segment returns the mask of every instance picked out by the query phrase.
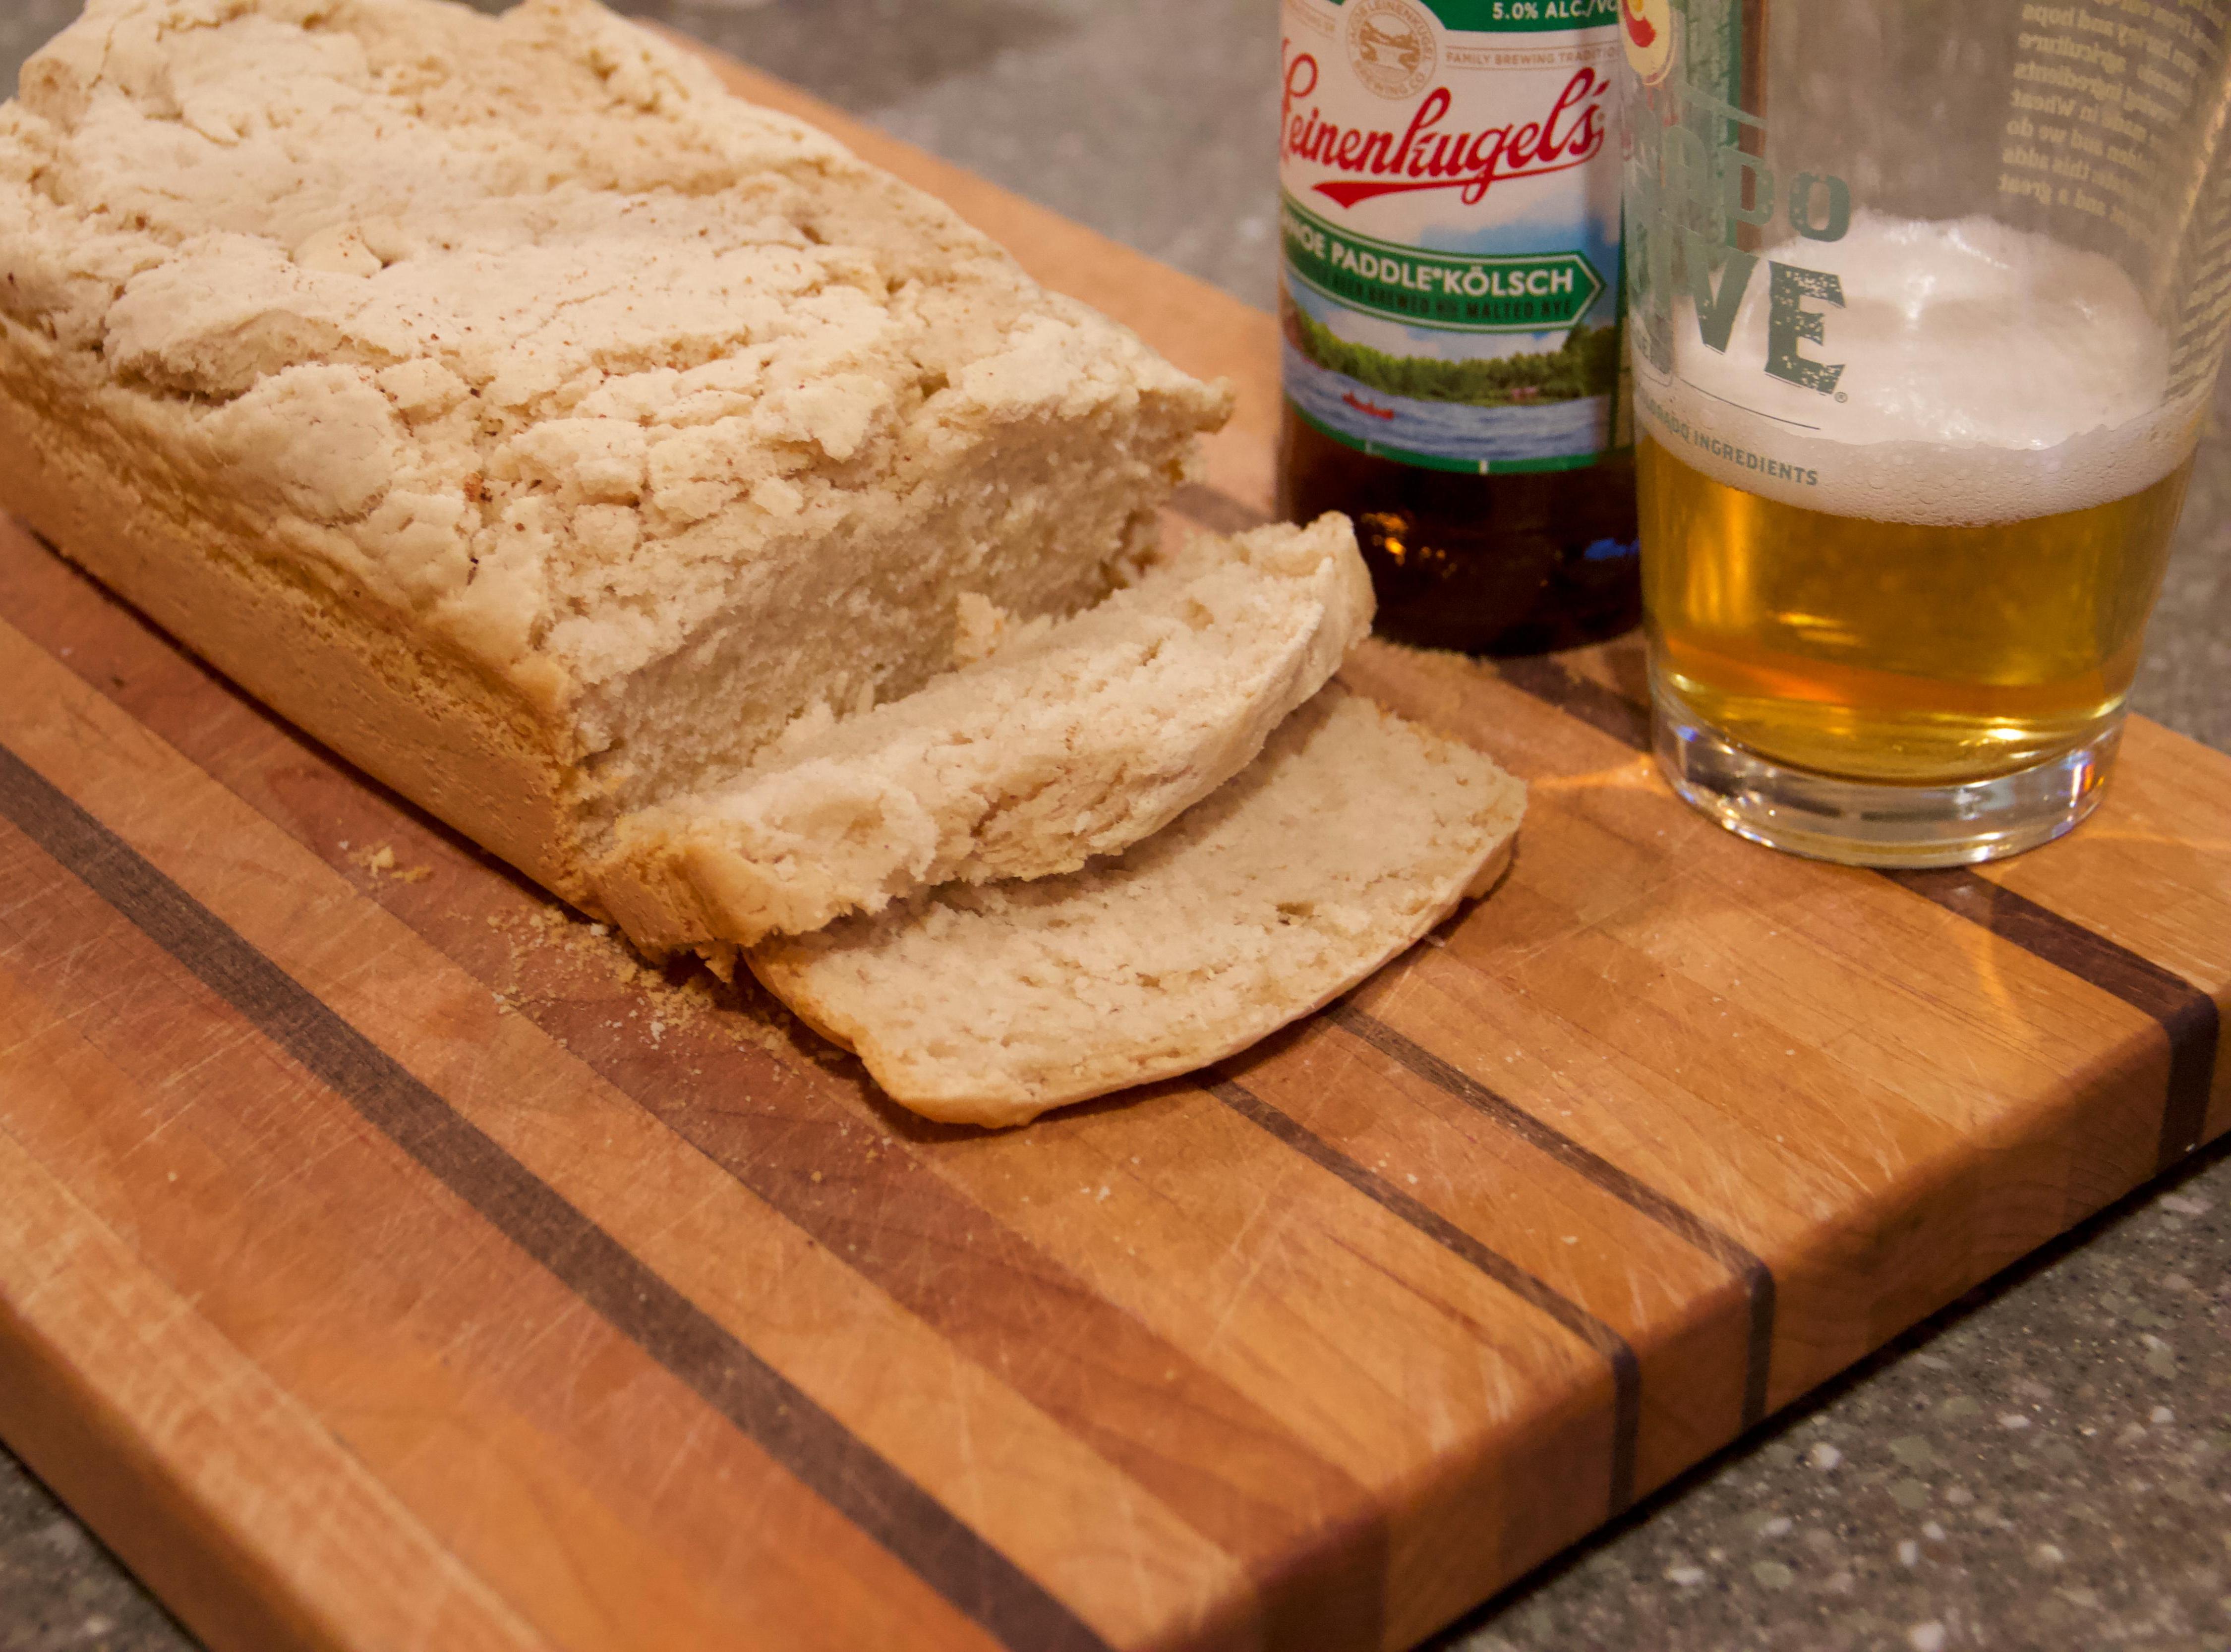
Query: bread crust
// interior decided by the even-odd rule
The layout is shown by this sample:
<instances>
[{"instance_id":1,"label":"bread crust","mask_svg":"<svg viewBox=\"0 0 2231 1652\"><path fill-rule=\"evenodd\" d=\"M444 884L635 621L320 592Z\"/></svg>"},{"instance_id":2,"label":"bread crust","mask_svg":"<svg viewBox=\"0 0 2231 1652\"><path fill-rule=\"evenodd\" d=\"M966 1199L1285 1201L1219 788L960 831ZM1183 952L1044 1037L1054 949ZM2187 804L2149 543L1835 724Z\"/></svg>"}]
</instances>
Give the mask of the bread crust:
<instances>
[{"instance_id":1,"label":"bread crust","mask_svg":"<svg viewBox=\"0 0 2231 1652\"><path fill-rule=\"evenodd\" d=\"M0 319L0 448L10 455L0 473L0 505L227 677L378 779L566 899L592 904L576 836L570 755L561 730L522 701L513 686L394 623L377 597L342 584L323 590L290 574L289 559L272 548L152 508L128 468L104 468L97 443L78 437L62 408L30 406L17 387L38 379L39 342Z\"/></svg>"}]
</instances>

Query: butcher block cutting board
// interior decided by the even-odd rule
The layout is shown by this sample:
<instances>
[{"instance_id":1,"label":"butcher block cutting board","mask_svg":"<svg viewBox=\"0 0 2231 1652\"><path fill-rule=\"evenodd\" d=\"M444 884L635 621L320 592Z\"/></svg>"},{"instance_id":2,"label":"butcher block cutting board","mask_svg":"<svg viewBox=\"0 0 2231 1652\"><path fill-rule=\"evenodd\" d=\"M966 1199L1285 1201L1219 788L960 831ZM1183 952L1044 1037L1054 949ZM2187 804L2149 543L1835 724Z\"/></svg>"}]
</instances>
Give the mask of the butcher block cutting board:
<instances>
[{"instance_id":1,"label":"butcher block cutting board","mask_svg":"<svg viewBox=\"0 0 2231 1652\"><path fill-rule=\"evenodd\" d=\"M2137 720L2106 805L2075 837L1997 868L1898 876L1809 864L1746 845L1687 811L1652 774L1633 646L1500 667L1374 645L1348 674L1360 687L1480 745L1532 783L1532 809L1506 884L1349 1000L1219 1069L994 1135L917 1121L761 997L641 968L624 948L248 701L17 528L0 539L0 1432L212 1646L226 1649L1359 1649L1405 1647L1904 1327L2226 1128L2231 1107L2216 1038L2231 972L2231 760ZM1271 319L739 70L740 89L811 116L957 205L1050 281L1126 319L1187 368L1236 379L1242 411L1179 513L1219 527L1258 519L1267 505L1277 345Z\"/></svg>"}]
</instances>

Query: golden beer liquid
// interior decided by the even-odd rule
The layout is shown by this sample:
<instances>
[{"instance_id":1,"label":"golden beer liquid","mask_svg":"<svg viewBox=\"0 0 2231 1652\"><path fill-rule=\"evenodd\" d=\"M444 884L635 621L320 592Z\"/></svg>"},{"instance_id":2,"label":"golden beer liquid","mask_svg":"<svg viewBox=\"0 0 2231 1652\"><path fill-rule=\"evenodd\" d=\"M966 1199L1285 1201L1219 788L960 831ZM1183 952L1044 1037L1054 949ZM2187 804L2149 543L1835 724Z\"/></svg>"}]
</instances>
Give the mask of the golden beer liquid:
<instances>
[{"instance_id":1,"label":"golden beer liquid","mask_svg":"<svg viewBox=\"0 0 2231 1652\"><path fill-rule=\"evenodd\" d=\"M1837 517L1753 495L1699 474L1646 435L1637 449L1646 623L1659 678L1718 735L1776 762L1833 776L1878 782L1939 784L1987 778L2053 758L2098 732L2128 693L2191 470L2191 460L2142 492L2093 507L2021 521L1932 526Z\"/></svg>"}]
</instances>

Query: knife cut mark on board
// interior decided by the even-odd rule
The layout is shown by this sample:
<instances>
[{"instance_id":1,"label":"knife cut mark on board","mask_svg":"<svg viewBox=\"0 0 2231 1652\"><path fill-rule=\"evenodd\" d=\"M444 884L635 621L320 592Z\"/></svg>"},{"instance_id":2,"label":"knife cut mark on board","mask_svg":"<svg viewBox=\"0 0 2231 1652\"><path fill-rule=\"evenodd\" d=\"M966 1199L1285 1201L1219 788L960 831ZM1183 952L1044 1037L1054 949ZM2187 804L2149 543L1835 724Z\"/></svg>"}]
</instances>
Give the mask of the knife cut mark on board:
<instances>
[{"instance_id":1,"label":"knife cut mark on board","mask_svg":"<svg viewBox=\"0 0 2231 1652\"><path fill-rule=\"evenodd\" d=\"M1743 1285L1749 1312L1741 1425L1747 1429L1766 1415L1776 1296L1775 1275L1762 1260L1736 1240L1662 1192L1542 1121L1347 999L1329 1007L1325 1016L1436 1087L1491 1119L1691 1246L1718 1261Z\"/></svg>"},{"instance_id":2,"label":"knife cut mark on board","mask_svg":"<svg viewBox=\"0 0 2231 1652\"><path fill-rule=\"evenodd\" d=\"M2197 1146L2208 1110L2221 1043L2221 1010L2212 997L2182 977L2082 924L1963 868L1911 871L1876 868L1873 874L1976 926L2140 1011L2159 1024L2169 1040L2170 1063L2156 1162L2156 1171L2166 1170ZM1499 674L1514 687L1639 751L1651 750L1649 709L1547 657L1504 662Z\"/></svg>"},{"instance_id":3,"label":"knife cut mark on board","mask_svg":"<svg viewBox=\"0 0 2231 1652\"><path fill-rule=\"evenodd\" d=\"M1917 871L1884 871L1881 875L2100 989L2153 1017L2169 1036L2170 1063L2156 1164L2157 1172L2167 1170L2198 1145L2208 1111L2221 1039L2221 1013L2213 998L2173 971L1963 867Z\"/></svg>"},{"instance_id":4,"label":"knife cut mark on board","mask_svg":"<svg viewBox=\"0 0 2231 1652\"><path fill-rule=\"evenodd\" d=\"M1336 1177L1562 1325L1603 1358L1610 1370L1613 1391L1608 1511L1613 1516L1633 1505L1640 1413L1640 1363L1626 1338L1594 1314L1416 1198L1402 1191L1235 1081L1215 1076L1201 1087L1233 1112Z\"/></svg>"}]
</instances>

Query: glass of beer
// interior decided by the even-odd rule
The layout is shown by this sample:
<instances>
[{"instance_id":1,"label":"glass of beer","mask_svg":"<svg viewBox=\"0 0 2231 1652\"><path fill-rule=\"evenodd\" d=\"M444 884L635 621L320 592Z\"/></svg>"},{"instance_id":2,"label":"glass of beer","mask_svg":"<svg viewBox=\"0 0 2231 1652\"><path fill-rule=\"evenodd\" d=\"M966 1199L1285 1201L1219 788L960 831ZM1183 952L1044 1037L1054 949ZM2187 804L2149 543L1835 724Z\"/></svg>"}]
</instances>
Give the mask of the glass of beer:
<instances>
[{"instance_id":1,"label":"glass of beer","mask_svg":"<svg viewBox=\"0 0 2231 1652\"><path fill-rule=\"evenodd\" d=\"M2231 320L2231 7L2218 0L2014 0L1951 7L1919 0L1624 0L1626 263L1646 624L1659 762L1681 796L1746 837L1820 858L1891 867L1957 865L2017 852L2069 830L2099 799Z\"/></svg>"}]
</instances>

